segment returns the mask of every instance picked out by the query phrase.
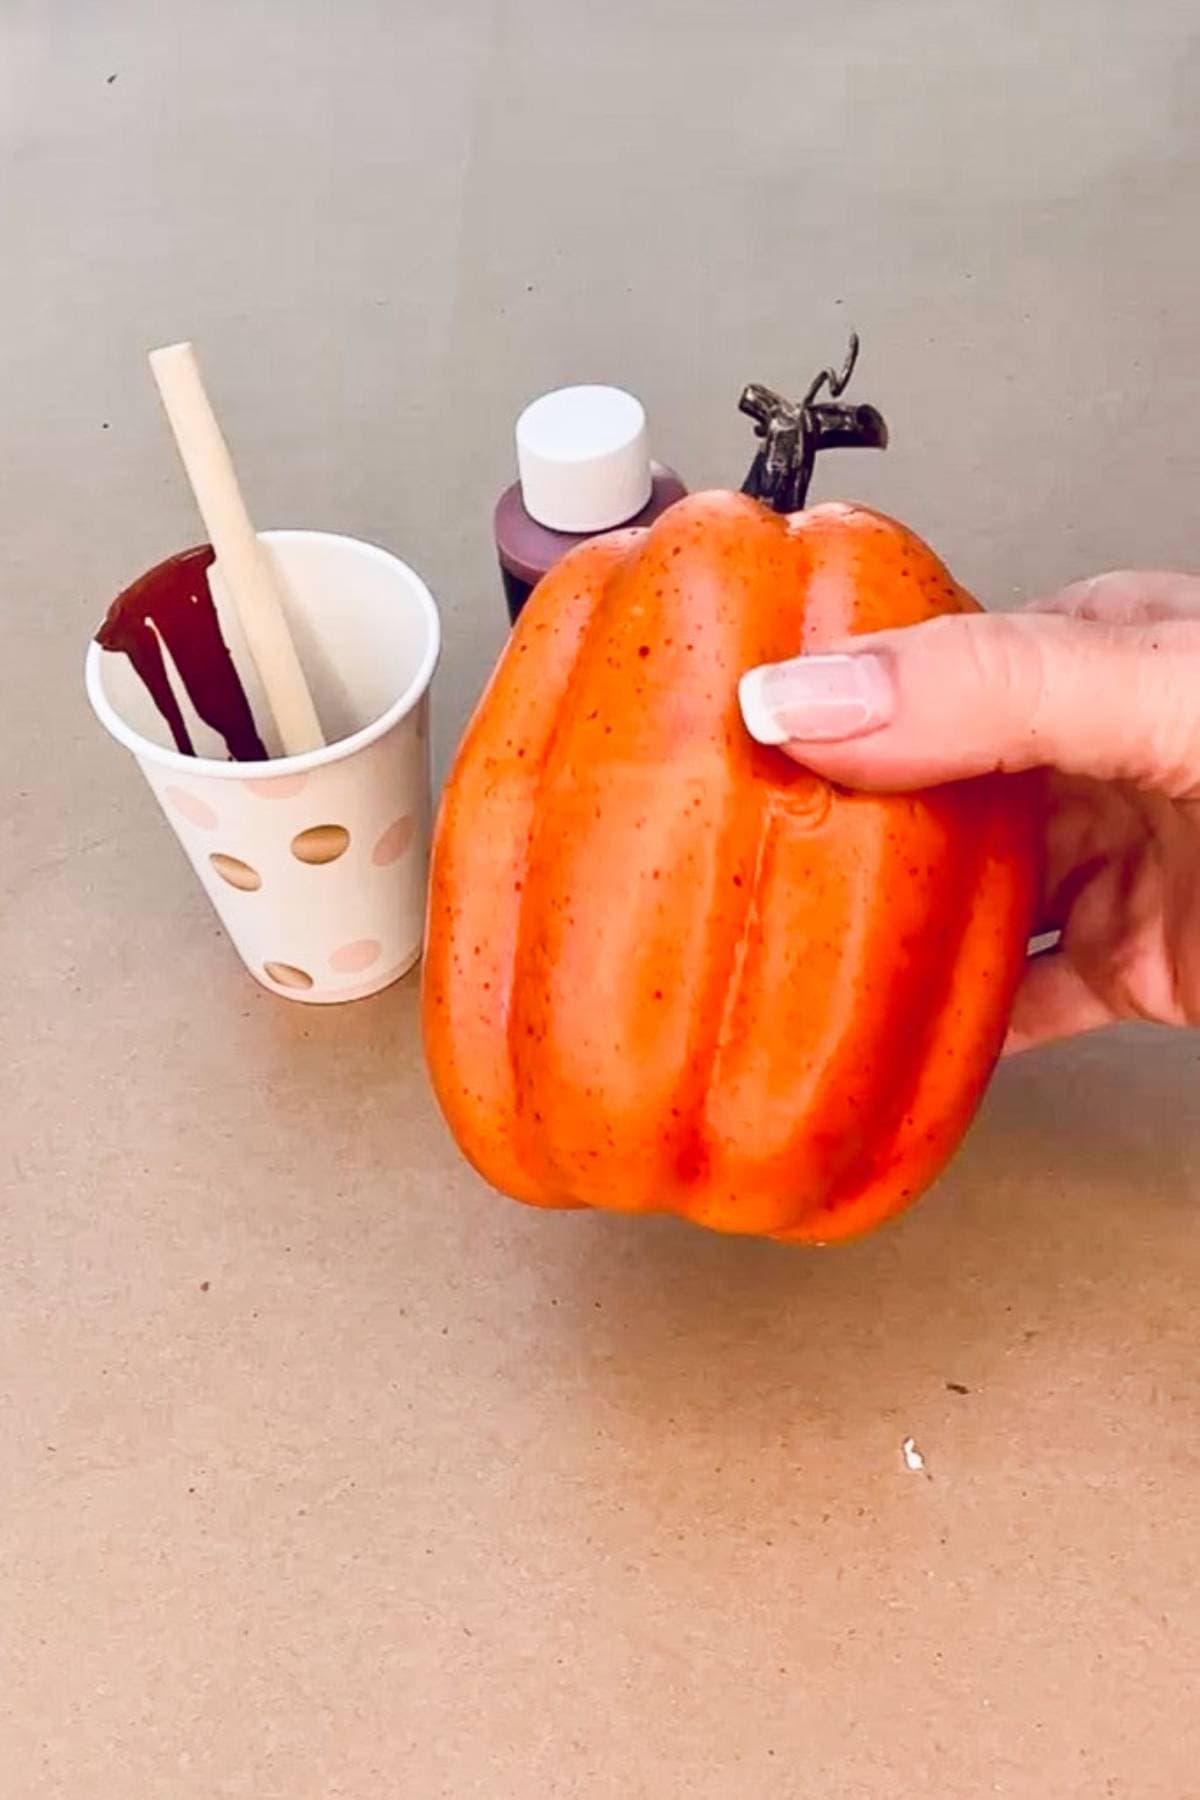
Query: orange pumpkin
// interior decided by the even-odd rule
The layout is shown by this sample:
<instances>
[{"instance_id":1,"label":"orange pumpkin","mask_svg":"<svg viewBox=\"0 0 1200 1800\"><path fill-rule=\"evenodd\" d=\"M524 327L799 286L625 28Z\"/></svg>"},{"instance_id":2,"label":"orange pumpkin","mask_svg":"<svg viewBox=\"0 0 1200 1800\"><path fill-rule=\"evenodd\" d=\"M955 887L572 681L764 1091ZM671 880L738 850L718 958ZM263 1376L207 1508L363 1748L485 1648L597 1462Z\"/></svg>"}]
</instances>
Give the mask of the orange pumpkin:
<instances>
[{"instance_id":1,"label":"orange pumpkin","mask_svg":"<svg viewBox=\"0 0 1200 1800\"><path fill-rule=\"evenodd\" d=\"M745 495L717 492L682 500L646 533L617 532L577 548L534 591L467 731L445 789L434 842L423 1002L427 1059L440 1106L465 1156L496 1189L533 1205L673 1213L718 1230L824 1243L861 1233L904 1206L936 1176L964 1133L999 1052L1030 929L1035 886L1034 800L1025 782L997 776L906 797L843 793L747 736L738 713L737 682L744 670L845 636L975 607L926 546L902 526L862 508L833 504L784 517Z\"/></svg>"}]
</instances>

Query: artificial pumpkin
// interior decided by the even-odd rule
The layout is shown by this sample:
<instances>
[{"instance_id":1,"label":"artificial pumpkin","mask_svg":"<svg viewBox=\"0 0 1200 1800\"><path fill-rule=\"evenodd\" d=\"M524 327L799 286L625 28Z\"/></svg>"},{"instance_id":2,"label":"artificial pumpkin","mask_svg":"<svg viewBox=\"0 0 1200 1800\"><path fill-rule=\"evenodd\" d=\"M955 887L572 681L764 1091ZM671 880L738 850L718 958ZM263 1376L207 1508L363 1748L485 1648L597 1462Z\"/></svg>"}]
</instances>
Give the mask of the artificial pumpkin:
<instances>
[{"instance_id":1,"label":"artificial pumpkin","mask_svg":"<svg viewBox=\"0 0 1200 1800\"><path fill-rule=\"evenodd\" d=\"M433 849L423 1007L427 1059L440 1106L465 1156L496 1189L533 1205L673 1213L717 1230L823 1243L859 1234L905 1206L935 1177L960 1140L997 1058L1026 948L1035 890L1035 797L1024 781L996 776L906 796L848 794L749 739L738 712L737 683L744 670L855 634L976 608L930 550L905 527L862 507L837 504L781 514L751 495L715 491L680 501L647 532L615 532L575 549L534 591L468 728L444 791ZM747 389L766 442L748 484L776 501L802 497L815 438L848 443L812 388L799 409ZM858 407L859 441L882 441Z\"/></svg>"}]
</instances>

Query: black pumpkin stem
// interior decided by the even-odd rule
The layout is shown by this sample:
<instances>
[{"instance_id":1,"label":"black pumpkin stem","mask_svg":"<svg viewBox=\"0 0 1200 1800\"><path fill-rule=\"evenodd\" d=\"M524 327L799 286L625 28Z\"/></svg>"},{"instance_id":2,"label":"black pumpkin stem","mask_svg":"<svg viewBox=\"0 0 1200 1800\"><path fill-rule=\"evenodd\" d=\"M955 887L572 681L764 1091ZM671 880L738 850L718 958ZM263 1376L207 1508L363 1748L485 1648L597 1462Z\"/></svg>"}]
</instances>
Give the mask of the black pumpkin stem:
<instances>
[{"instance_id":1,"label":"black pumpkin stem","mask_svg":"<svg viewBox=\"0 0 1200 1800\"><path fill-rule=\"evenodd\" d=\"M828 366L817 374L801 402L790 401L757 383L746 387L739 402L740 410L755 421L757 434L763 441L741 490L783 514L804 508L817 453L835 447L887 447L888 431L881 414L873 406L838 404L853 374L859 351L859 336L852 332L846 359L840 370ZM818 397L826 387L831 400L818 404Z\"/></svg>"}]
</instances>

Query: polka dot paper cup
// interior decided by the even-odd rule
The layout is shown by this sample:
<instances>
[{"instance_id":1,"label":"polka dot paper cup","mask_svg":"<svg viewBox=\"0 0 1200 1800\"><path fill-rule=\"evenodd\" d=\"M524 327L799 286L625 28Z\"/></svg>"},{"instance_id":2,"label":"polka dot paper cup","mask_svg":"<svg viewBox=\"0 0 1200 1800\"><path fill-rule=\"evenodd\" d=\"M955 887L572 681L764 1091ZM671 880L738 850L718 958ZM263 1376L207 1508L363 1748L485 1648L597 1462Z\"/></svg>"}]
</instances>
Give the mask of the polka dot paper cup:
<instances>
[{"instance_id":1,"label":"polka dot paper cup","mask_svg":"<svg viewBox=\"0 0 1200 1800\"><path fill-rule=\"evenodd\" d=\"M89 645L85 681L92 706L109 733L133 753L248 970L269 990L291 1000L322 1004L360 999L387 987L417 963L422 950L431 805L428 740L429 689L440 649L439 615L429 589L411 569L384 550L349 538L317 532L279 531L262 533L329 743L324 749L293 757L279 756L265 727L269 714L216 563L209 575L222 630L272 760L229 762L222 741L198 718L175 680L197 756L179 754L155 705L126 657Z\"/></svg>"}]
</instances>

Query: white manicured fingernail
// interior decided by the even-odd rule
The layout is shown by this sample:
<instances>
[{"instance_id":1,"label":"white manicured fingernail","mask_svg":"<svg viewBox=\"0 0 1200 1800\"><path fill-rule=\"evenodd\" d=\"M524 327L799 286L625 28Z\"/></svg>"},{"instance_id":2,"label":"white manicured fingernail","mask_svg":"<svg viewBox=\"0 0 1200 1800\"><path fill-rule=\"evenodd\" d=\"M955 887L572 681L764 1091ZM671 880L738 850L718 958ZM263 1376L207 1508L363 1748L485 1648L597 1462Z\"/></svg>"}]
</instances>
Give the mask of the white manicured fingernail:
<instances>
[{"instance_id":1,"label":"white manicured fingernail","mask_svg":"<svg viewBox=\"0 0 1200 1800\"><path fill-rule=\"evenodd\" d=\"M883 658L868 651L860 654L813 654L778 664L765 665L748 672L739 682L739 700L745 727L758 743L777 746L789 742L833 742L867 735L887 724L894 714L894 690L891 672Z\"/></svg>"}]
</instances>

